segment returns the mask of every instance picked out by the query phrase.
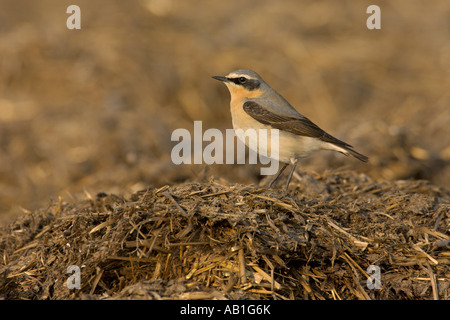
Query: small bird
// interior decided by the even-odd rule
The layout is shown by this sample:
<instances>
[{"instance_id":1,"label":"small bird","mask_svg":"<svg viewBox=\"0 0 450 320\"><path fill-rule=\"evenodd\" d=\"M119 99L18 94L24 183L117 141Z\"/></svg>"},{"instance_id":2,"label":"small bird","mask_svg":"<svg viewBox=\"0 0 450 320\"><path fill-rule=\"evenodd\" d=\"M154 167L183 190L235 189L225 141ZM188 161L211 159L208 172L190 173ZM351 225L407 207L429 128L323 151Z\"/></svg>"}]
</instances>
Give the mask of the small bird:
<instances>
[{"instance_id":1,"label":"small bird","mask_svg":"<svg viewBox=\"0 0 450 320\"><path fill-rule=\"evenodd\" d=\"M364 162L368 162L368 157L355 151L352 146L330 135L320 128L306 117L301 114L286 100L276 91L269 86L256 72L246 69L240 69L223 76L213 76L213 78L223 82L230 91L231 99L230 106L234 131L241 129L245 130L250 129L278 129L279 138L278 143L278 156L277 160L284 163L268 187L272 186L289 164L293 164L287 179L283 193L286 194L294 171L299 160L318 150L331 150L340 152L346 155L350 155ZM249 147L251 144L244 141Z\"/></svg>"}]
</instances>

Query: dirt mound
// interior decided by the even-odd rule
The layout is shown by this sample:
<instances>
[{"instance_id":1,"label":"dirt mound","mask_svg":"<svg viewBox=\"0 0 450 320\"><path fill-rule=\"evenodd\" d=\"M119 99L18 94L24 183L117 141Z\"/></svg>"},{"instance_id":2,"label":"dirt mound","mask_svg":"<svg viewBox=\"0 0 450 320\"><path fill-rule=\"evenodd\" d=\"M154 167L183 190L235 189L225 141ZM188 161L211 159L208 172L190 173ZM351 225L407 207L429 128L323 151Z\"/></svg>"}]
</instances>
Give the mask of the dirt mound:
<instances>
[{"instance_id":1,"label":"dirt mound","mask_svg":"<svg viewBox=\"0 0 450 320\"><path fill-rule=\"evenodd\" d=\"M343 171L314 176L306 174L292 182L289 194L283 198L279 190L249 185L233 185L224 181L212 180L207 183L187 183L139 191L128 198L111 194L100 193L95 197L69 203L54 201L46 208L27 214L0 230L0 255L2 259L0 270L0 298L9 299L297 299L450 299L450 268L449 237L450 223L450 192L423 181L378 182L365 175ZM75 274L68 273L68 266L80 267L80 288L71 289L67 286Z\"/></svg>"}]
</instances>

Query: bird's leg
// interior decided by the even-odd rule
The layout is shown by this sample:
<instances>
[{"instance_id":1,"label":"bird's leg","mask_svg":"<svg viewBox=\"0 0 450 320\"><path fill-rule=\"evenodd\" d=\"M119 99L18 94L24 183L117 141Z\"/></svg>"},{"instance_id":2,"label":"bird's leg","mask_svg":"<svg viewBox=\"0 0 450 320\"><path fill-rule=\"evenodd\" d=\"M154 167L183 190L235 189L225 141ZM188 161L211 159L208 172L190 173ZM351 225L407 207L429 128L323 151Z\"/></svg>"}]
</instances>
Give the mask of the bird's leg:
<instances>
[{"instance_id":1,"label":"bird's leg","mask_svg":"<svg viewBox=\"0 0 450 320\"><path fill-rule=\"evenodd\" d=\"M269 186L270 189L272 186L280 176L286 168L288 165L288 163L284 163L283 167L279 170L274 179L270 182L268 186Z\"/></svg>"},{"instance_id":2,"label":"bird's leg","mask_svg":"<svg viewBox=\"0 0 450 320\"><path fill-rule=\"evenodd\" d=\"M298 159L294 159L296 160L292 161L292 167L286 182L285 188L283 193L284 197L287 193L288 188L297 164Z\"/></svg>"}]
</instances>

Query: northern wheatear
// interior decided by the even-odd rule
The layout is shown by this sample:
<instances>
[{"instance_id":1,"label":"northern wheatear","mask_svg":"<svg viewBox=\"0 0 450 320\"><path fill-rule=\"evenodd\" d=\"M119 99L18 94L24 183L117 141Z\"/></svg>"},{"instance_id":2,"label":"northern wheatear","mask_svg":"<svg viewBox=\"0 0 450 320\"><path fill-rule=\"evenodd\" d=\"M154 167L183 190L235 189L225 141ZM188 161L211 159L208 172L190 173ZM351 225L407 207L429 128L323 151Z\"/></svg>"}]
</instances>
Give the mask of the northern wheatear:
<instances>
[{"instance_id":1,"label":"northern wheatear","mask_svg":"<svg viewBox=\"0 0 450 320\"><path fill-rule=\"evenodd\" d=\"M285 163L268 186L271 187L288 165L293 164L285 186L284 193L286 193L298 160L305 157L318 150L331 150L340 152L346 155L350 155L361 161L367 162L369 158L352 149L352 146L328 134L299 112L276 91L269 86L255 71L245 69L241 69L232 72L225 76L213 76L213 78L224 82L231 94L231 99L230 103L233 127L235 131L239 129L245 130L250 129L256 130L261 129L278 129L279 139L278 146L278 161ZM246 139L244 143L249 146Z\"/></svg>"}]
</instances>

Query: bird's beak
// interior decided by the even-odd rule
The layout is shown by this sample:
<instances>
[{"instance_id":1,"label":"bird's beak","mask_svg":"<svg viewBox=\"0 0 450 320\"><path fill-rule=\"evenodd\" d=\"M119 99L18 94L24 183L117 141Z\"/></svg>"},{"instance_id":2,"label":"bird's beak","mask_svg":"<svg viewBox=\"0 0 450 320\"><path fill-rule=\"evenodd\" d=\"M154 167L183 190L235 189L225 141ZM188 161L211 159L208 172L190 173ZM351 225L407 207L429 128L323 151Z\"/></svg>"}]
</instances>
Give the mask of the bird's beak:
<instances>
[{"instance_id":1,"label":"bird's beak","mask_svg":"<svg viewBox=\"0 0 450 320\"><path fill-rule=\"evenodd\" d=\"M228 80L226 77L222 76L212 76L214 77L211 77L215 79L223 82L227 82Z\"/></svg>"}]
</instances>

